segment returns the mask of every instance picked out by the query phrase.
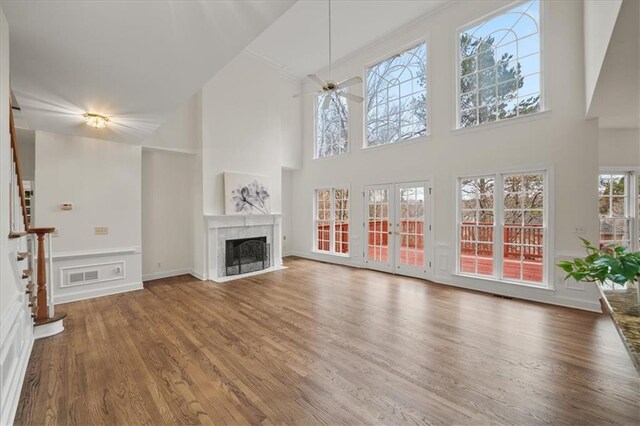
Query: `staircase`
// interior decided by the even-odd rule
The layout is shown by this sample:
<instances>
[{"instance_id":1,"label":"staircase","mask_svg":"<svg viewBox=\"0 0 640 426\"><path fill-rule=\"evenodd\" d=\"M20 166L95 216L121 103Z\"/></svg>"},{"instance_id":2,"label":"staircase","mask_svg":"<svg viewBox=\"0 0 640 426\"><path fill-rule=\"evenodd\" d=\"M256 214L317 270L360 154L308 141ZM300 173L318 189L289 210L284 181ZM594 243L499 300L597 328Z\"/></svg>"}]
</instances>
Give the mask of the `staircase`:
<instances>
[{"instance_id":1,"label":"staircase","mask_svg":"<svg viewBox=\"0 0 640 426\"><path fill-rule=\"evenodd\" d=\"M40 338L59 333L63 330L63 320L67 314L53 312L54 308L52 296L52 287L47 284L47 253L48 257L49 274L51 274L52 266L51 234L56 230L52 227L32 227L28 216L24 188L12 108L10 108L10 128L12 159L9 212L10 228L8 238L17 240L16 264L27 294L26 302L31 311L31 316L34 322L34 338ZM36 280L34 286L34 271Z\"/></svg>"}]
</instances>

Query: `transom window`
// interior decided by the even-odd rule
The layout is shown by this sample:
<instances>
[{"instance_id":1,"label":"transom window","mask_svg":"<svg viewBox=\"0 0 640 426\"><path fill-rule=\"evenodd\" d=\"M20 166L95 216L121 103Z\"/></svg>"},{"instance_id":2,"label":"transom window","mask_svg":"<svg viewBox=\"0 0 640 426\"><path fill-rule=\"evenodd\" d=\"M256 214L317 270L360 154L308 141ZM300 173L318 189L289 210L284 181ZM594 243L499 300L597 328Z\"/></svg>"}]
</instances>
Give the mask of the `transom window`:
<instances>
[{"instance_id":1,"label":"transom window","mask_svg":"<svg viewBox=\"0 0 640 426\"><path fill-rule=\"evenodd\" d=\"M490 277L509 282L519 282L540 285L546 284L545 274L547 261L545 245L547 233L545 202L545 185L546 173L542 171L533 173L499 174L459 179L458 226L458 272L470 275Z\"/></svg>"},{"instance_id":2,"label":"transom window","mask_svg":"<svg viewBox=\"0 0 640 426\"><path fill-rule=\"evenodd\" d=\"M633 250L640 250L640 221L638 213L640 209L640 174L631 171L629 172L613 172L600 174L598 187L599 195L600 243L601 248L614 244L623 246Z\"/></svg>"},{"instance_id":3,"label":"transom window","mask_svg":"<svg viewBox=\"0 0 640 426\"><path fill-rule=\"evenodd\" d=\"M316 145L315 158L321 158L333 156L348 152L348 108L346 100L342 97L333 92L320 94L317 98L316 107ZM323 108L325 102L328 102L326 108Z\"/></svg>"},{"instance_id":4,"label":"transom window","mask_svg":"<svg viewBox=\"0 0 640 426\"><path fill-rule=\"evenodd\" d=\"M345 255L349 253L349 190L345 188L329 188L316 190L315 212L315 234L316 232L315 251Z\"/></svg>"},{"instance_id":5,"label":"transom window","mask_svg":"<svg viewBox=\"0 0 640 426\"><path fill-rule=\"evenodd\" d=\"M535 0L522 3L491 18L460 31L458 39L459 48L458 126L462 128L518 117L540 111L541 105L540 8L539 0Z\"/></svg>"},{"instance_id":6,"label":"transom window","mask_svg":"<svg viewBox=\"0 0 640 426\"><path fill-rule=\"evenodd\" d=\"M366 146L374 146L394 143L400 141L422 136L427 134L426 83L426 44L420 44L368 68L366 72Z\"/></svg>"}]
</instances>

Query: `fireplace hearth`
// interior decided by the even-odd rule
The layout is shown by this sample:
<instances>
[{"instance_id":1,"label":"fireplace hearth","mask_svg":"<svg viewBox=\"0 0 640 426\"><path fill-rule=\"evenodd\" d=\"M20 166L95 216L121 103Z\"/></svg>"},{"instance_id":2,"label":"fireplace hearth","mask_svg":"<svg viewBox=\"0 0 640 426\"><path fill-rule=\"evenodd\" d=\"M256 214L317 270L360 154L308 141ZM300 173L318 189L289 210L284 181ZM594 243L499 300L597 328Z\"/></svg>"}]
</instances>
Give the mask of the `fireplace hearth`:
<instances>
[{"instance_id":1,"label":"fireplace hearth","mask_svg":"<svg viewBox=\"0 0 640 426\"><path fill-rule=\"evenodd\" d=\"M270 249L270 244L267 243L267 236L259 237L225 240L225 275L230 276L254 272L269 268L271 264L270 260L271 256Z\"/></svg>"}]
</instances>

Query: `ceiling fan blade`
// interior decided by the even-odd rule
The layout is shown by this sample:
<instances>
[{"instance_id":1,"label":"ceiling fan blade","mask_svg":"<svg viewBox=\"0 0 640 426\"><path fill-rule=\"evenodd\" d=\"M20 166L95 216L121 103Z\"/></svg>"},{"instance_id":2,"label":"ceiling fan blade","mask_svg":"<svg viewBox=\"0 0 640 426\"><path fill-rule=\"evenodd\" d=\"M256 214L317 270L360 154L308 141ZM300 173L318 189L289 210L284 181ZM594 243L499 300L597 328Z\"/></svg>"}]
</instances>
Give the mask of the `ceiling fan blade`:
<instances>
[{"instance_id":1,"label":"ceiling fan blade","mask_svg":"<svg viewBox=\"0 0 640 426\"><path fill-rule=\"evenodd\" d=\"M331 100L332 94L331 92L330 92L326 94L322 104L322 110L325 111L328 107Z\"/></svg>"},{"instance_id":2,"label":"ceiling fan blade","mask_svg":"<svg viewBox=\"0 0 640 426\"><path fill-rule=\"evenodd\" d=\"M337 92L338 96L341 96L345 98L358 103L362 103L364 99L361 96L355 95L351 93L340 91L341 92Z\"/></svg>"},{"instance_id":3,"label":"ceiling fan blade","mask_svg":"<svg viewBox=\"0 0 640 426\"><path fill-rule=\"evenodd\" d=\"M326 85L327 84L316 75L314 74L310 74L306 76L308 77L308 78L314 81L322 87L324 88Z\"/></svg>"},{"instance_id":4,"label":"ceiling fan blade","mask_svg":"<svg viewBox=\"0 0 640 426\"><path fill-rule=\"evenodd\" d=\"M358 77L360 76L355 76L337 84L339 88L344 88L352 86L356 84L362 83L362 78Z\"/></svg>"},{"instance_id":5,"label":"ceiling fan blade","mask_svg":"<svg viewBox=\"0 0 640 426\"><path fill-rule=\"evenodd\" d=\"M322 91L309 91L311 92L307 92L296 94L293 95L293 98L296 98L308 96L316 96L324 92Z\"/></svg>"}]
</instances>

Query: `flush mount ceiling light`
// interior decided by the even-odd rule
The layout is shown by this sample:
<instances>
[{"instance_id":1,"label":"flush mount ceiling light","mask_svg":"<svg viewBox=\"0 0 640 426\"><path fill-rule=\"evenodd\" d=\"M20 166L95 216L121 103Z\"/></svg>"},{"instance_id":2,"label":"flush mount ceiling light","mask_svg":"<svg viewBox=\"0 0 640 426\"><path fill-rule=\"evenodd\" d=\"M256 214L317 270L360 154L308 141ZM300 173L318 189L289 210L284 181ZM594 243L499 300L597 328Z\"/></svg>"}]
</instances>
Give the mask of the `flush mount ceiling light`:
<instances>
[{"instance_id":1,"label":"flush mount ceiling light","mask_svg":"<svg viewBox=\"0 0 640 426\"><path fill-rule=\"evenodd\" d=\"M93 113L86 113L82 115L85 119L87 124L93 127L98 128L103 128L107 127L107 123L110 121L108 117L99 114Z\"/></svg>"}]
</instances>

